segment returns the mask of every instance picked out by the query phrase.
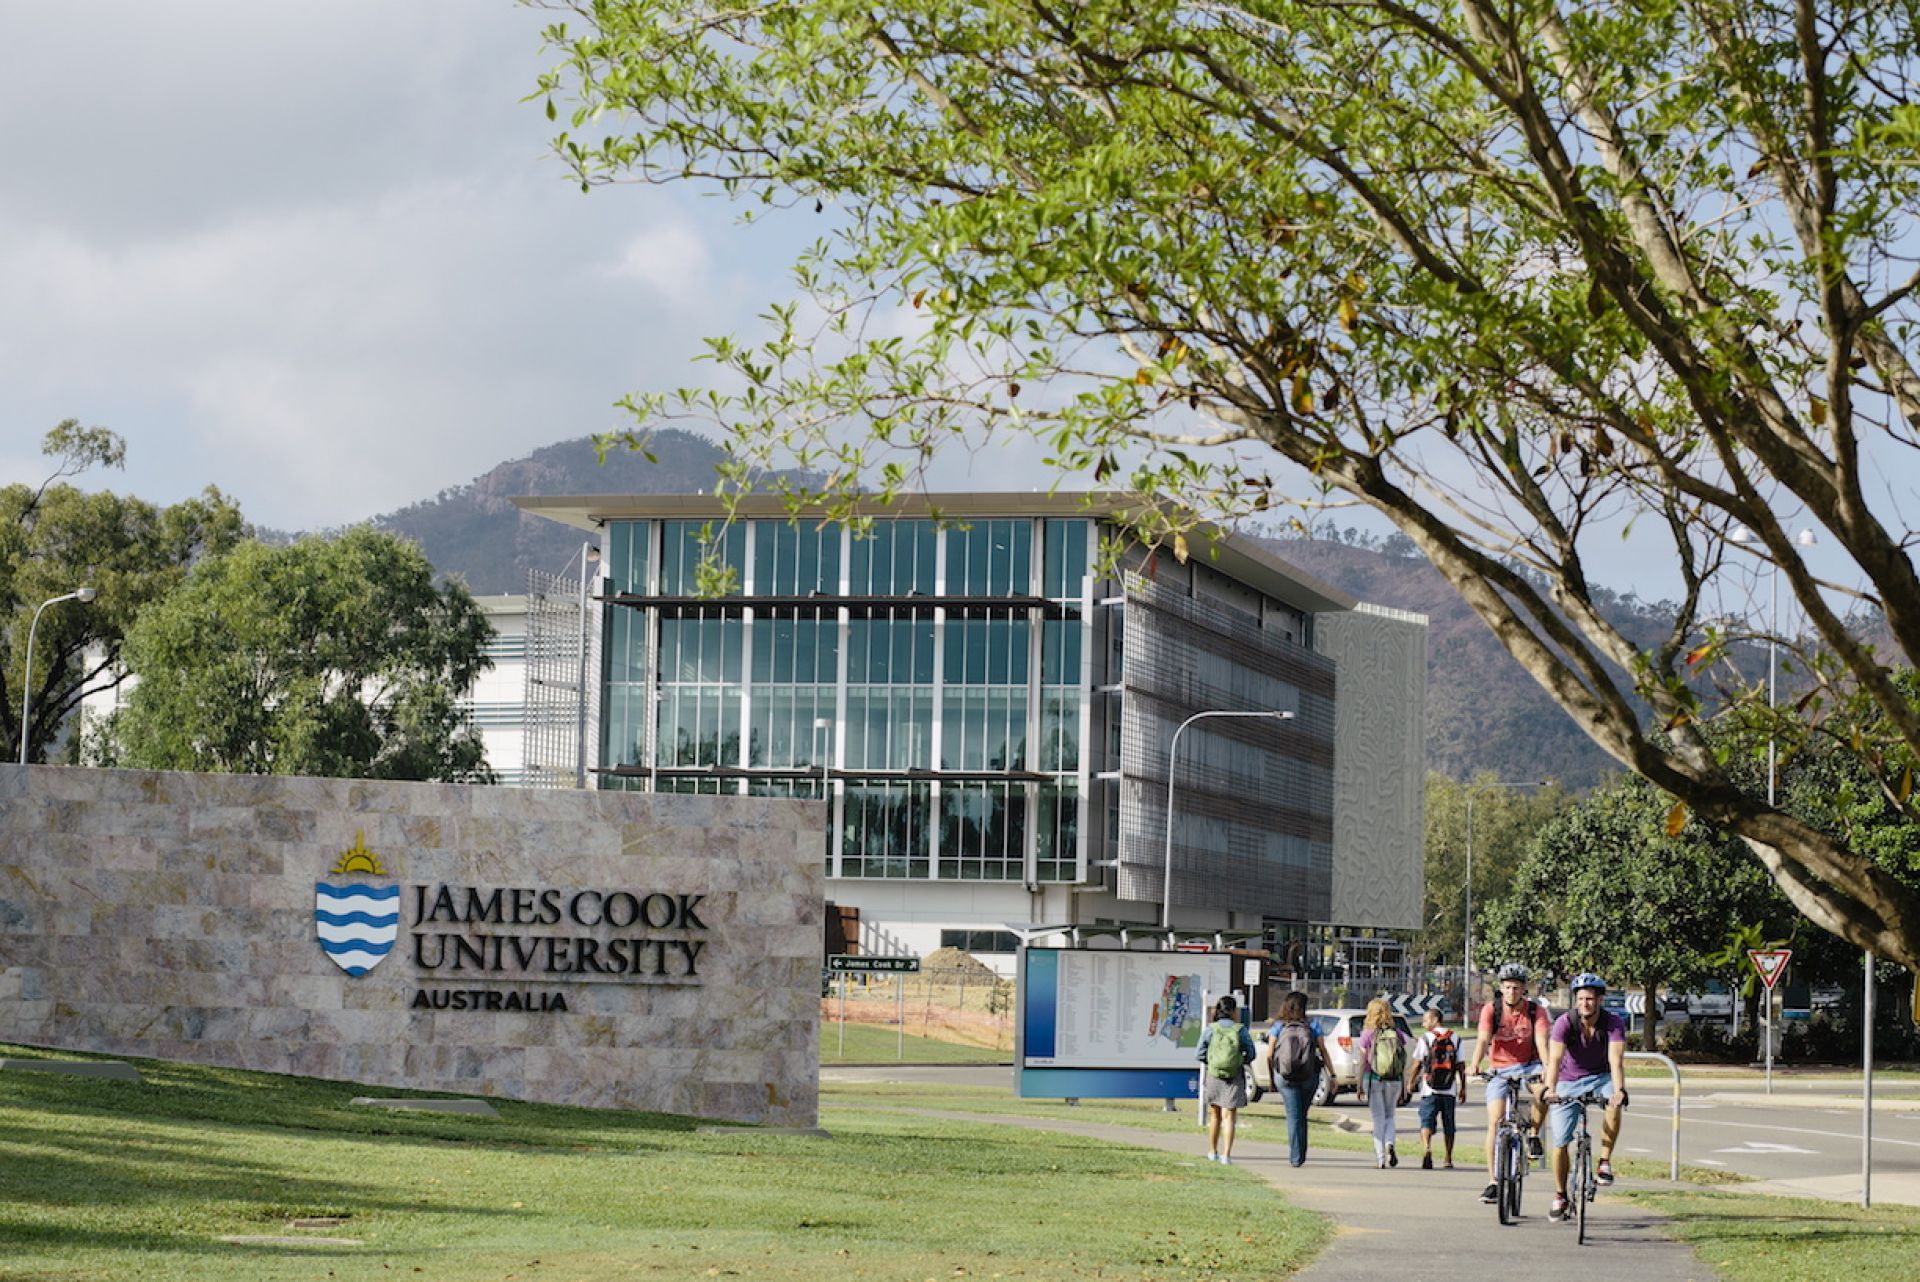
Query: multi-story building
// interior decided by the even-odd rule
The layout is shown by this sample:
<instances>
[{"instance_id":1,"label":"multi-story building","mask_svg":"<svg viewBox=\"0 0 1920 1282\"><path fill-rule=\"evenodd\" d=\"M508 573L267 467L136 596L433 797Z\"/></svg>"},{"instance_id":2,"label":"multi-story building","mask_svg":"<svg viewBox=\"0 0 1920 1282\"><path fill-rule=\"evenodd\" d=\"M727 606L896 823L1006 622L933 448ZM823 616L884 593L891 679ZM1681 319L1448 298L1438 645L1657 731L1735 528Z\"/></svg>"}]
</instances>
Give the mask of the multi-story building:
<instances>
[{"instance_id":1,"label":"multi-story building","mask_svg":"<svg viewBox=\"0 0 1920 1282\"><path fill-rule=\"evenodd\" d=\"M1139 543L1122 497L952 493L870 510L870 530L790 517L773 498L747 497L731 518L712 496L524 498L521 508L589 531L599 542L600 657L591 773L599 787L819 798L831 807L826 862L832 899L859 910L868 945L922 952L952 944L989 957L1012 952L1014 926L1158 924L1168 912L1175 928L1305 937L1311 928L1416 926L1422 895L1421 820L1425 618L1367 606L1289 565L1260 543L1221 530L1190 538L1187 559ZM1292 717L1204 717L1202 712L1286 712Z\"/></svg>"}]
</instances>

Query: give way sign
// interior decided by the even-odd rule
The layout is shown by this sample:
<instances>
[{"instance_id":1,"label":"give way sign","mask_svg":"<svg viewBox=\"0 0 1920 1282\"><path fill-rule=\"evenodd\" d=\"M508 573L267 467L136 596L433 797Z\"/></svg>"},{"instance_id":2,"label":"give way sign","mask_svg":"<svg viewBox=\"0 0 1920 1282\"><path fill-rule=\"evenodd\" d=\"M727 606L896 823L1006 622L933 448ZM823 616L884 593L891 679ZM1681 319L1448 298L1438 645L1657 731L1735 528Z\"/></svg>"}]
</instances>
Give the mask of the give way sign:
<instances>
[{"instance_id":1,"label":"give way sign","mask_svg":"<svg viewBox=\"0 0 1920 1282\"><path fill-rule=\"evenodd\" d=\"M1763 984L1770 990L1774 988L1778 980L1785 970L1792 954L1792 949L1754 949L1747 952Z\"/></svg>"}]
</instances>

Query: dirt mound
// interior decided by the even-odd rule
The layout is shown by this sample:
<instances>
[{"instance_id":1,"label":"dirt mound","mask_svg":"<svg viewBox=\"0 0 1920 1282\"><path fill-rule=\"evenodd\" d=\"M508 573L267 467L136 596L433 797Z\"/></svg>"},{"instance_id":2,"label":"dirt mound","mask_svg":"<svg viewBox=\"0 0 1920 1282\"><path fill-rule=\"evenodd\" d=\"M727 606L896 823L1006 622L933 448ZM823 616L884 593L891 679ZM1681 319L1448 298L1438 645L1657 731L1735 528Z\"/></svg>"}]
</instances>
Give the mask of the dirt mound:
<instances>
[{"instance_id":1,"label":"dirt mound","mask_svg":"<svg viewBox=\"0 0 1920 1282\"><path fill-rule=\"evenodd\" d=\"M951 983L961 982L990 984L998 979L997 973L966 951L952 947L945 947L928 954L922 961L923 971L934 973L940 982Z\"/></svg>"}]
</instances>

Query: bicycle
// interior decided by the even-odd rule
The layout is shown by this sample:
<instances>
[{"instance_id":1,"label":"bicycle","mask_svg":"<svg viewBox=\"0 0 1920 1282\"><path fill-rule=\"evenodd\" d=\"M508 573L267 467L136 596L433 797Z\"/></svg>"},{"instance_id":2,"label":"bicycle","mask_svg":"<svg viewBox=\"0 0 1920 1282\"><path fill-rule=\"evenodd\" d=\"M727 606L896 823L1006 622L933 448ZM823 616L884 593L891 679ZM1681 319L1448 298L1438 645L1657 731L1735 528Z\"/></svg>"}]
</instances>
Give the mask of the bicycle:
<instances>
[{"instance_id":1,"label":"bicycle","mask_svg":"<svg viewBox=\"0 0 1920 1282\"><path fill-rule=\"evenodd\" d=\"M1594 1167L1587 1113L1589 1105L1605 1102L1583 1097L1568 1100L1558 1096L1548 1098L1550 1104L1574 1104L1578 1110L1575 1131L1569 1146L1570 1164L1568 1183L1568 1216L1575 1221L1577 1228L1577 1244L1585 1245L1588 1207L1598 1193L1598 1182Z\"/></svg>"},{"instance_id":2,"label":"bicycle","mask_svg":"<svg viewBox=\"0 0 1920 1282\"><path fill-rule=\"evenodd\" d=\"M1505 1114L1496 1130L1494 1167L1498 1220L1502 1226L1516 1223L1520 1217L1524 1177L1531 1161L1526 1148L1528 1126L1522 1117L1522 1109L1535 1083L1542 1079L1539 1073L1515 1080L1518 1089L1510 1096ZM1492 1073L1482 1072L1478 1079L1484 1084L1492 1080Z\"/></svg>"}]
</instances>

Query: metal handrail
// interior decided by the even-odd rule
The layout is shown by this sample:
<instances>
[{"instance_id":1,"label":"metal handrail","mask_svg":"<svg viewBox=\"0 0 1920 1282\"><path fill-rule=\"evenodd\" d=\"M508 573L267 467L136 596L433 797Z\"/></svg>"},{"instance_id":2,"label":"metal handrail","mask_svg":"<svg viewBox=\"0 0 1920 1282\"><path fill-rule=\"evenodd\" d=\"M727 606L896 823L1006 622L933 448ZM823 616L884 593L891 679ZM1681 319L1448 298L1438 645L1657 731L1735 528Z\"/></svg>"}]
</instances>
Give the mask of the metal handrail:
<instances>
[{"instance_id":1,"label":"metal handrail","mask_svg":"<svg viewBox=\"0 0 1920 1282\"><path fill-rule=\"evenodd\" d=\"M1680 1132L1682 1107L1682 1082L1678 1064L1667 1055L1656 1052L1629 1052L1625 1053L1628 1059L1656 1060L1665 1064L1673 1075L1673 1103L1672 1142L1669 1181L1679 1182L1679 1170Z\"/></svg>"}]
</instances>

